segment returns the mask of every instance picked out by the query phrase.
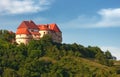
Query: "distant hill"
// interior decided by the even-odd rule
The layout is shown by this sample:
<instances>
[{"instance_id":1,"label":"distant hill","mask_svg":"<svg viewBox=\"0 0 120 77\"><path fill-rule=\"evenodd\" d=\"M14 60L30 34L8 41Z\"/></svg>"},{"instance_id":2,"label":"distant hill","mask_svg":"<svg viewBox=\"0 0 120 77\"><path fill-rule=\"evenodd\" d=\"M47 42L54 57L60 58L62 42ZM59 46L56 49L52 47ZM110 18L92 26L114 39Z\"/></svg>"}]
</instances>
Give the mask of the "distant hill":
<instances>
[{"instance_id":1,"label":"distant hill","mask_svg":"<svg viewBox=\"0 0 120 77\"><path fill-rule=\"evenodd\" d=\"M61 43L63 44L53 42L51 36L47 35L42 38L39 40L32 40L26 45L22 44L18 45L16 43L12 43L9 40L8 35L9 37L9 33L5 32L7 33L2 32L0 40L0 77L119 77L120 71L120 62L115 60L111 53L108 51L104 52L98 47L93 47L91 46L85 47L79 44L73 43L74 44L69 44ZM14 37L9 38L11 39L14 39ZM4 39L7 38L8 38L8 39Z\"/></svg>"}]
</instances>

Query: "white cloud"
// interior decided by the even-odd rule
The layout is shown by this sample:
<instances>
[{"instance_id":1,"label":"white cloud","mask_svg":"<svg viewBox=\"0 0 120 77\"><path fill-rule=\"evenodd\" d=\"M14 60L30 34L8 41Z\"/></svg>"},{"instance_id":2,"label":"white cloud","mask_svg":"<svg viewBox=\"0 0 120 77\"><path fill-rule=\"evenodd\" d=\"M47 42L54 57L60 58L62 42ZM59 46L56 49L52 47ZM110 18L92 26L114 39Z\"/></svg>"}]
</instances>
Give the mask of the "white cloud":
<instances>
[{"instance_id":1,"label":"white cloud","mask_svg":"<svg viewBox=\"0 0 120 77\"><path fill-rule=\"evenodd\" d=\"M50 6L51 4L54 0L1 0L0 3L0 14L14 14L29 13L34 12L43 11L49 8L49 4Z\"/></svg>"},{"instance_id":2,"label":"white cloud","mask_svg":"<svg viewBox=\"0 0 120 77\"><path fill-rule=\"evenodd\" d=\"M120 60L120 48L116 47L108 46L104 46L100 48L104 51L109 50L113 56L117 57L117 60Z\"/></svg>"},{"instance_id":3,"label":"white cloud","mask_svg":"<svg viewBox=\"0 0 120 77\"><path fill-rule=\"evenodd\" d=\"M118 17L119 16L120 18L120 8L116 8L114 9L111 8L107 9L103 9L98 12L99 14L104 16L106 19L106 17L109 18Z\"/></svg>"},{"instance_id":4,"label":"white cloud","mask_svg":"<svg viewBox=\"0 0 120 77\"><path fill-rule=\"evenodd\" d=\"M95 24L97 25L95 26L102 27L113 27L120 26L120 8L115 8L117 9L103 9L98 12L98 13L101 17L101 20Z\"/></svg>"},{"instance_id":5,"label":"white cloud","mask_svg":"<svg viewBox=\"0 0 120 77\"><path fill-rule=\"evenodd\" d=\"M120 27L120 8L116 8L112 9L111 8L107 9L102 9L97 12L98 15L93 16L89 17L91 16L81 15L74 19L69 21L69 22L64 23L61 25L64 25L71 28L71 27L74 28L95 28L110 27Z\"/></svg>"}]
</instances>

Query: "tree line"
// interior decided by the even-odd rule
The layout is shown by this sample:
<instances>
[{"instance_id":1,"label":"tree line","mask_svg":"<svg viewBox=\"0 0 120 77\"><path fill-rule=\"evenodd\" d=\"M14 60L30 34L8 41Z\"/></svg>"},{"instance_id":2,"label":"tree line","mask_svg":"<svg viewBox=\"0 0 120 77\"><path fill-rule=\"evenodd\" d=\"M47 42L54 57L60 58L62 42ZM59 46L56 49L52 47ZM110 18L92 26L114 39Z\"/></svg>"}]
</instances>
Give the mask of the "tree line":
<instances>
[{"instance_id":1,"label":"tree line","mask_svg":"<svg viewBox=\"0 0 120 77\"><path fill-rule=\"evenodd\" d=\"M15 43L11 43L11 41L15 38L15 34L13 32L12 35L9 31L5 30L0 30L0 77L114 77L116 76L116 72L115 71L112 67L114 63L113 60L114 58L109 51L104 52L98 47L93 47L91 46L85 47L81 45L76 43L71 44L61 43L63 44L53 42L51 37L50 35L46 35L42 38L39 40L31 40L28 45L21 44L19 45Z\"/></svg>"}]
</instances>

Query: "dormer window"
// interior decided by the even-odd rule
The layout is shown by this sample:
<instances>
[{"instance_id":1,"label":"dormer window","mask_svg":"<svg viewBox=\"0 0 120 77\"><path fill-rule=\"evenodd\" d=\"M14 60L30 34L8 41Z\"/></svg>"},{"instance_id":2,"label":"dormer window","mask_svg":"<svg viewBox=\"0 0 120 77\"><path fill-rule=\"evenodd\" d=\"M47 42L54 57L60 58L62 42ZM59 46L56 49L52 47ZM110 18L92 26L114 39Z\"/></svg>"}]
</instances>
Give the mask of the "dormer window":
<instances>
[{"instance_id":1,"label":"dormer window","mask_svg":"<svg viewBox=\"0 0 120 77\"><path fill-rule=\"evenodd\" d=\"M31 32L34 32L34 30L31 30Z\"/></svg>"}]
</instances>

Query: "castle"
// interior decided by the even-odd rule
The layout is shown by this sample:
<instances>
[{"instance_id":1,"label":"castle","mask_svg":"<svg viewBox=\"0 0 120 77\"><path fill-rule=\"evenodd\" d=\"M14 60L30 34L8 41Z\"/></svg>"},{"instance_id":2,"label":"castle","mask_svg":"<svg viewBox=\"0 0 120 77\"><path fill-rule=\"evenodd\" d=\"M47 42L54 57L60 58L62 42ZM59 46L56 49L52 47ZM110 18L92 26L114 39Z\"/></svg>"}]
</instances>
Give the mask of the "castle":
<instances>
[{"instance_id":1,"label":"castle","mask_svg":"<svg viewBox=\"0 0 120 77\"><path fill-rule=\"evenodd\" d=\"M54 23L50 24L43 24L37 25L31 20L29 21L23 21L18 27L16 33L16 43L20 44L21 43L28 44L28 43L31 39L38 40L44 36L46 34L52 35L51 36L53 41L59 43L63 42L62 41L62 33L58 27L57 24Z\"/></svg>"}]
</instances>

